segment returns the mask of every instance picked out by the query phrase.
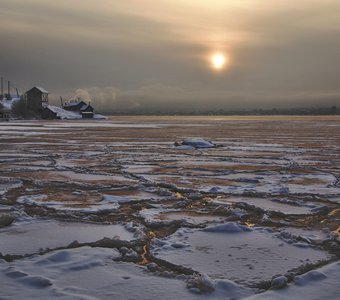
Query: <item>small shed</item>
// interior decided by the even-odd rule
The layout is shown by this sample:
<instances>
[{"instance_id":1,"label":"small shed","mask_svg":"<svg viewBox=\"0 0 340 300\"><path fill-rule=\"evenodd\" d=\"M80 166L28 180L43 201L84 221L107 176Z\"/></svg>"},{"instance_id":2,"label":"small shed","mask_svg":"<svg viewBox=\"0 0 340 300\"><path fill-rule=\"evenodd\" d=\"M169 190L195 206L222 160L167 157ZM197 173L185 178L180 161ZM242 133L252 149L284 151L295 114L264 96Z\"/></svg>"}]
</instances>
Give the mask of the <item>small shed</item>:
<instances>
[{"instance_id":1,"label":"small shed","mask_svg":"<svg viewBox=\"0 0 340 300\"><path fill-rule=\"evenodd\" d=\"M47 105L48 105L48 95L49 93L44 88L38 87L33 87L33 88L27 91L24 95L24 99L25 99L28 110L30 110L34 112L41 112L43 107Z\"/></svg>"},{"instance_id":2,"label":"small shed","mask_svg":"<svg viewBox=\"0 0 340 300\"><path fill-rule=\"evenodd\" d=\"M56 112L48 106L47 106L43 108L41 114L42 119L57 119L59 118Z\"/></svg>"},{"instance_id":3,"label":"small shed","mask_svg":"<svg viewBox=\"0 0 340 300\"><path fill-rule=\"evenodd\" d=\"M94 109L89 103L88 105L84 105L80 110L82 117L83 118L93 118L94 114Z\"/></svg>"}]
</instances>

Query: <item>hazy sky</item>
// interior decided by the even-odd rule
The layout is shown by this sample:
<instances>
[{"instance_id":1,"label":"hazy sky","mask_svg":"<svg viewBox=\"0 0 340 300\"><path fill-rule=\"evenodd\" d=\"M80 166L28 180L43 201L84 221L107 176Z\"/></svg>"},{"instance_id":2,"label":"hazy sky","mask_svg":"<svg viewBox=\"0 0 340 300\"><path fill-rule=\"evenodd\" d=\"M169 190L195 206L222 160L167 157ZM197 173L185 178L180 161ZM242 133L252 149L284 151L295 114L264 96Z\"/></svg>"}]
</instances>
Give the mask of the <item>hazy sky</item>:
<instances>
[{"instance_id":1,"label":"hazy sky","mask_svg":"<svg viewBox=\"0 0 340 300\"><path fill-rule=\"evenodd\" d=\"M42 86L52 93L52 98L58 95L71 96L76 93L92 98L95 105L100 108L117 109L142 109L151 108L174 109L284 107L322 105L340 105L340 0L176 0L57 0L0 0L0 75L10 79L22 91L35 85ZM228 61L224 69L218 71L211 68L210 57L215 52L222 52Z\"/></svg>"}]
</instances>

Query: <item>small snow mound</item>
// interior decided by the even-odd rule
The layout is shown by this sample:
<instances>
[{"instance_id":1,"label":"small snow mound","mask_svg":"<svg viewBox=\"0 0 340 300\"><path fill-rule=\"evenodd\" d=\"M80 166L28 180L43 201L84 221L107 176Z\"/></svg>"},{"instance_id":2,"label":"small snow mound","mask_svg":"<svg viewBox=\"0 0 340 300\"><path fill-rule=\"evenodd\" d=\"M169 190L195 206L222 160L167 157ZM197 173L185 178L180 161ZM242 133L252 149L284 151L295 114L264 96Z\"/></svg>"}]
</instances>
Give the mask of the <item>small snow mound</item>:
<instances>
[{"instance_id":1,"label":"small snow mound","mask_svg":"<svg viewBox=\"0 0 340 300\"><path fill-rule=\"evenodd\" d=\"M208 191L211 193L218 193L220 189L219 187L213 187Z\"/></svg>"},{"instance_id":2,"label":"small snow mound","mask_svg":"<svg viewBox=\"0 0 340 300\"><path fill-rule=\"evenodd\" d=\"M234 222L229 222L221 225L213 226L211 226L206 228L203 230L207 232L226 233L234 233L247 232L252 231L252 229Z\"/></svg>"},{"instance_id":3,"label":"small snow mound","mask_svg":"<svg viewBox=\"0 0 340 300\"><path fill-rule=\"evenodd\" d=\"M300 276L296 276L294 279L294 283L297 285L302 286L306 284L310 284L311 281L317 281L322 280L327 278L327 275L320 271L314 270Z\"/></svg>"},{"instance_id":4,"label":"small snow mound","mask_svg":"<svg viewBox=\"0 0 340 300\"><path fill-rule=\"evenodd\" d=\"M286 286L288 282L288 281L287 277L281 275L279 276L278 276L274 278L273 279L271 283L271 288L274 289L280 289Z\"/></svg>"},{"instance_id":5,"label":"small snow mound","mask_svg":"<svg viewBox=\"0 0 340 300\"><path fill-rule=\"evenodd\" d=\"M187 282L187 286L189 290L196 293L199 292L203 293L215 291L215 281L205 274L194 274L193 276L189 278Z\"/></svg>"},{"instance_id":6,"label":"small snow mound","mask_svg":"<svg viewBox=\"0 0 340 300\"><path fill-rule=\"evenodd\" d=\"M70 260L70 255L68 251L59 251L61 252L54 253L48 257L47 258L48 261L55 262L65 262Z\"/></svg>"},{"instance_id":7,"label":"small snow mound","mask_svg":"<svg viewBox=\"0 0 340 300\"><path fill-rule=\"evenodd\" d=\"M40 276L26 276L19 280L22 282L33 287L40 288L44 288L52 285L52 282L48 279L44 277Z\"/></svg>"},{"instance_id":8,"label":"small snow mound","mask_svg":"<svg viewBox=\"0 0 340 300\"><path fill-rule=\"evenodd\" d=\"M29 275L28 274L19 270L18 270L11 268L5 272L5 275L11 278L15 278L14 279L25 277Z\"/></svg>"},{"instance_id":9,"label":"small snow mound","mask_svg":"<svg viewBox=\"0 0 340 300\"><path fill-rule=\"evenodd\" d=\"M139 258L137 252L132 249L130 249L126 247L121 247L119 250L121 254L121 259L126 262L137 262Z\"/></svg>"},{"instance_id":10,"label":"small snow mound","mask_svg":"<svg viewBox=\"0 0 340 300\"><path fill-rule=\"evenodd\" d=\"M187 146L195 148L209 148L216 147L216 145L209 141L205 140L202 138L186 138L188 139L184 139L180 144L177 143L174 145L179 146Z\"/></svg>"}]
</instances>

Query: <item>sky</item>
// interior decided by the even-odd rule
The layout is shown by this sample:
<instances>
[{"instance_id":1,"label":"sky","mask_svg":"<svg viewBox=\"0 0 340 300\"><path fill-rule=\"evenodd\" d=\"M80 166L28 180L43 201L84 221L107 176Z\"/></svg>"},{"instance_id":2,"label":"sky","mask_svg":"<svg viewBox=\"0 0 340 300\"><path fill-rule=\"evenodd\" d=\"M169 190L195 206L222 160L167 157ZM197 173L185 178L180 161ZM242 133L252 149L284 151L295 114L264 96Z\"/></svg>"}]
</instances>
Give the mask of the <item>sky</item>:
<instances>
[{"instance_id":1,"label":"sky","mask_svg":"<svg viewBox=\"0 0 340 300\"><path fill-rule=\"evenodd\" d=\"M51 93L50 100L57 104L60 95L66 99L76 96L89 100L99 111L160 111L164 112L221 109L283 108L340 105L340 0L334 0L181 0L126 0L122 1L104 0L0 0L0 75L7 79L22 92L34 86L42 86ZM220 70L212 68L211 58L214 53L221 53L227 62Z\"/></svg>"}]
</instances>

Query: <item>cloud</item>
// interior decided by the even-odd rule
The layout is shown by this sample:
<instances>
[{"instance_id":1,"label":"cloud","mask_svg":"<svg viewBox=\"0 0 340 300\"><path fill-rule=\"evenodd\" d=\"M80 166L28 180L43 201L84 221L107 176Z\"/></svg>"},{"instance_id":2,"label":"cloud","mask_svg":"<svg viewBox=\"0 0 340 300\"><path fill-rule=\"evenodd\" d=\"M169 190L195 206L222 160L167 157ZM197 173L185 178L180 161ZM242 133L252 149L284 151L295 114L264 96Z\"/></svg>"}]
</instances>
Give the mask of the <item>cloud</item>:
<instances>
[{"instance_id":1,"label":"cloud","mask_svg":"<svg viewBox=\"0 0 340 300\"><path fill-rule=\"evenodd\" d=\"M223 1L167 0L161 1L151 0L101 1L101 6L94 0L55 1L37 0L1 0L0 25L2 75L11 80L22 92L35 85L43 86L57 96L72 97L75 90L82 86L100 110L157 109L187 109L199 107L277 106L289 104L296 106L312 103L328 105L339 91L340 63L338 56L340 49L340 2L336 0L308 0L295 1L237 0ZM231 63L224 72L214 73L209 66L208 55L215 50L225 51L231 56Z\"/></svg>"}]
</instances>

